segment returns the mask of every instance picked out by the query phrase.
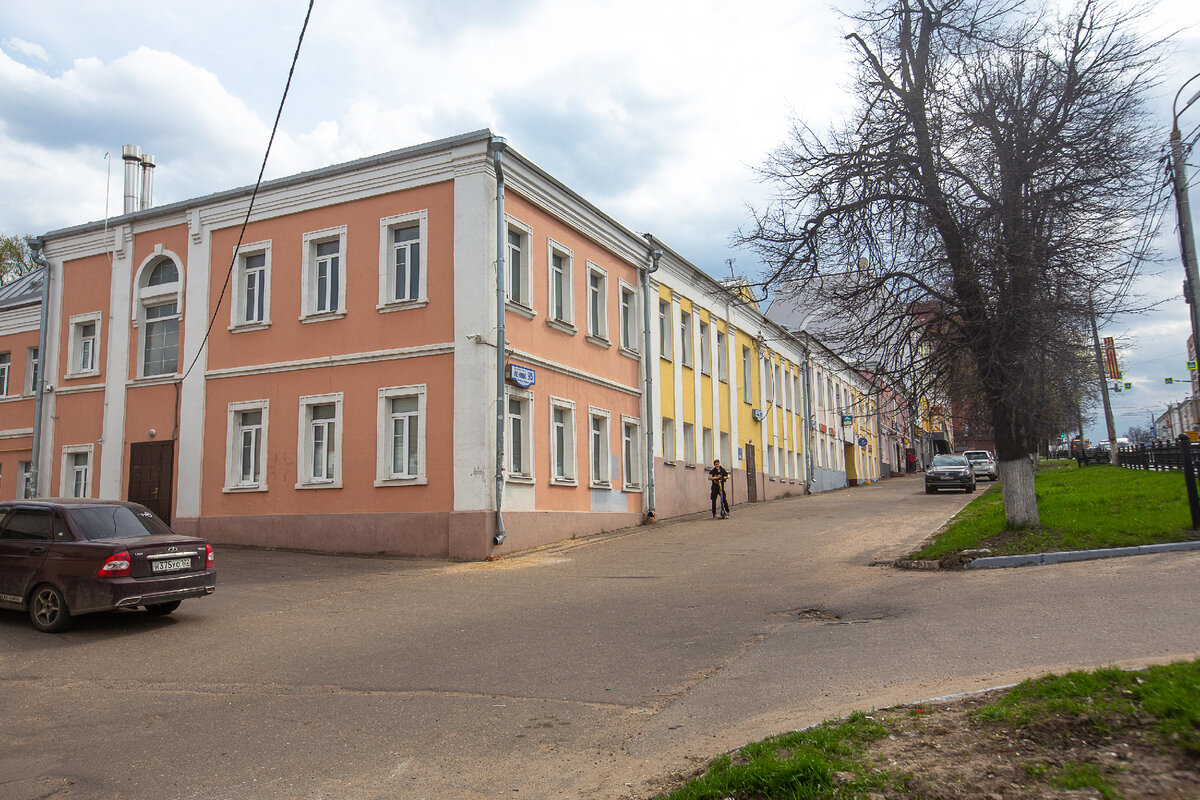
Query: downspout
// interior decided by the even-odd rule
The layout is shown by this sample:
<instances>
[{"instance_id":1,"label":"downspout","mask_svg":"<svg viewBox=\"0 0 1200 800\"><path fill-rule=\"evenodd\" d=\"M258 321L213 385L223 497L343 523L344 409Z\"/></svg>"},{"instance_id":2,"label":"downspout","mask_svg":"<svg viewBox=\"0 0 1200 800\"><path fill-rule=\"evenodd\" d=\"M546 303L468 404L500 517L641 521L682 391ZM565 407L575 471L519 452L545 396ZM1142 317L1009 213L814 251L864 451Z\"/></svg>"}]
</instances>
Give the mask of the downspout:
<instances>
[{"instance_id":1,"label":"downspout","mask_svg":"<svg viewBox=\"0 0 1200 800\"><path fill-rule=\"evenodd\" d=\"M35 403L32 440L31 489L33 496L40 496L40 472L39 465L41 450L43 407L43 400L47 360L46 345L48 321L48 309L50 298L51 268L43 253L44 241L39 238L28 238L27 242L32 252L33 260L45 270L43 280L38 342L38 373L34 388Z\"/></svg>"},{"instance_id":2,"label":"downspout","mask_svg":"<svg viewBox=\"0 0 1200 800\"><path fill-rule=\"evenodd\" d=\"M502 513L502 507L505 484L504 466L505 460L504 437L504 427L506 407L505 396L506 330L505 326L506 304L506 266L505 262L507 226L505 212L505 194L502 158L506 148L506 140L502 137L492 137L491 141L496 177L496 220L497 240L496 257L497 296L496 383L496 497L495 501L496 529L494 544L499 545L505 541L506 535Z\"/></svg>"},{"instance_id":3,"label":"downspout","mask_svg":"<svg viewBox=\"0 0 1200 800\"><path fill-rule=\"evenodd\" d=\"M806 476L805 485L805 494L812 494L814 478L814 468L811 413L811 338L806 329L808 323L813 316L811 312L804 320L797 331L803 338L802 350L804 359L804 381L802 401Z\"/></svg>"},{"instance_id":4,"label":"downspout","mask_svg":"<svg viewBox=\"0 0 1200 800\"><path fill-rule=\"evenodd\" d=\"M654 417L653 370L657 361L651 359L651 335L650 284L649 275L657 271L663 252L657 245L652 235L647 233L643 235L651 247L649 254L651 261L650 267L642 269L639 274L642 294L644 347L643 348L643 361L645 368L645 390L644 394L647 478L647 507L645 521L652 522L656 519L655 492L654 454Z\"/></svg>"}]
</instances>

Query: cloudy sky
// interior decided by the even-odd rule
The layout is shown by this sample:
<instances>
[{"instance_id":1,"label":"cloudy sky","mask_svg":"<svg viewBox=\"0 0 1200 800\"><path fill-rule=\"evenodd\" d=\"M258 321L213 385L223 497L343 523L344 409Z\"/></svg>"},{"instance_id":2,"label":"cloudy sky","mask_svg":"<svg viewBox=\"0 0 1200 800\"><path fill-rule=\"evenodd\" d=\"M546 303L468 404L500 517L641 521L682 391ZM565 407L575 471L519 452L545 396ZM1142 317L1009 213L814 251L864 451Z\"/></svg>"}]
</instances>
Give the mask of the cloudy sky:
<instances>
[{"instance_id":1,"label":"cloudy sky","mask_svg":"<svg viewBox=\"0 0 1200 800\"><path fill-rule=\"evenodd\" d=\"M792 117L824 130L850 110L845 24L831 4L814 0L570 0L317 0L266 174L271 178L486 127L630 228L651 232L711 274L757 273L756 259L729 246L730 237L769 193L752 171L785 137ZM157 156L154 199L159 205L254 182L307 6L306 0L211 0L207 3L48 0L39 4L0 4L0 234L31 234L102 218L121 209L121 144L137 144ZM1142 285L1143 293L1164 304L1151 316L1116 322L1102 334L1118 336L1124 369L1136 388L1114 397L1120 434L1188 394L1187 386L1164 387L1163 376L1186 378L1185 341L1189 327L1180 289L1182 275L1172 210L1160 236L1162 256ZM1163 138L1168 134L1170 99L1183 80L1200 71L1200 17L1193 0L1158 0L1148 26L1158 34L1184 28L1167 63L1161 96ZM1200 101L1185 118L1184 132L1200 124Z\"/></svg>"}]
</instances>

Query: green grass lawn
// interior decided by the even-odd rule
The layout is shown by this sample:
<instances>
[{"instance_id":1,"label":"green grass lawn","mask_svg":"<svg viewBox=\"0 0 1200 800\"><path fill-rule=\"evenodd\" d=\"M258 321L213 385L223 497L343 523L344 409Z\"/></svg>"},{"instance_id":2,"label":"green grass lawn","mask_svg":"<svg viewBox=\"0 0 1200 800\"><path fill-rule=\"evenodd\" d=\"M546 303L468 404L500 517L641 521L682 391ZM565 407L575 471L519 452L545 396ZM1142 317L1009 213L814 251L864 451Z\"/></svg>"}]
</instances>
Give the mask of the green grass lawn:
<instances>
[{"instance_id":1,"label":"green grass lawn","mask_svg":"<svg viewBox=\"0 0 1200 800\"><path fill-rule=\"evenodd\" d=\"M805 798L836 800L872 797L923 798L944 796L929 780L934 768L949 765L957 780L986 779L1004 762L1012 765L1002 780L1039 794L1053 789L1094 788L1103 798L1121 798L1130 787L1146 782L1156 768L1149 760L1162 755L1187 766L1200 754L1200 660L1129 671L1111 668L1046 676L965 700L967 713L942 714L936 706L916 705L863 713L757 742L712 760L704 769L658 800L798 800ZM1110 750L1130 748L1125 763L1104 759ZM955 790L953 798L970 796Z\"/></svg>"},{"instance_id":2,"label":"green grass lawn","mask_svg":"<svg viewBox=\"0 0 1200 800\"><path fill-rule=\"evenodd\" d=\"M1200 533L1191 529L1183 473L1139 471L1104 465L1079 468L1071 461L1043 462L1036 478L1040 528L1006 530L1000 486L991 488L963 509L941 533L911 557L928 560L966 549L985 547L1000 555L1117 547L1200 539Z\"/></svg>"}]
</instances>

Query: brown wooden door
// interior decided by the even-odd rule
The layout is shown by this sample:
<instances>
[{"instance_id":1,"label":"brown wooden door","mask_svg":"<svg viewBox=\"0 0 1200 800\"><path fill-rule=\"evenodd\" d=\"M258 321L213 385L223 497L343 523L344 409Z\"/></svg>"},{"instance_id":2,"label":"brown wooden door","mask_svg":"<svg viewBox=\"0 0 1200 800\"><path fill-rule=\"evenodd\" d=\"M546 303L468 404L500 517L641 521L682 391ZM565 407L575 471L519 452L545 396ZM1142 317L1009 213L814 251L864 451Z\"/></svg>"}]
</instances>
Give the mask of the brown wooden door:
<instances>
[{"instance_id":1,"label":"brown wooden door","mask_svg":"<svg viewBox=\"0 0 1200 800\"><path fill-rule=\"evenodd\" d=\"M130 443L130 473L128 499L146 506L167 524L171 523L173 463L174 441Z\"/></svg>"},{"instance_id":2,"label":"brown wooden door","mask_svg":"<svg viewBox=\"0 0 1200 800\"><path fill-rule=\"evenodd\" d=\"M748 502L758 502L757 476L755 458L755 446L748 443L744 445L746 467L747 485L747 498Z\"/></svg>"}]
</instances>

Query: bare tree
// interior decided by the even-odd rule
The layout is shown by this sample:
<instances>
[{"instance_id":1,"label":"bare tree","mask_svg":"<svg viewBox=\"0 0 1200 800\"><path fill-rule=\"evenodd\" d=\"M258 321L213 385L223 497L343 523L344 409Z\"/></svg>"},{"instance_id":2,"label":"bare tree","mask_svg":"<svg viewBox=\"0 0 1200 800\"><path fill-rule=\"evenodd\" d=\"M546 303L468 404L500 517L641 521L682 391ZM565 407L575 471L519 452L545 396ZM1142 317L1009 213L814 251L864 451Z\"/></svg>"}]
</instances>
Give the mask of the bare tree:
<instances>
[{"instance_id":1,"label":"bare tree","mask_svg":"<svg viewBox=\"0 0 1200 800\"><path fill-rule=\"evenodd\" d=\"M851 20L856 30L847 37L857 55L857 110L846 126L823 137L800 124L762 170L779 189L778 201L754 212L753 224L739 235L771 266L766 282L823 312L818 329L838 347L893 373L912 372L933 387L964 381L990 418L996 439L1007 521L1012 527L1038 524L1032 455L1060 409L1050 407L1057 374L1078 369L1091 295L1102 314L1126 306L1145 243L1146 208L1156 195L1156 154L1142 100L1153 81L1160 47L1140 40L1131 29L1138 12L1087 0L1063 18L1024 0L876 0Z\"/></svg>"}]
</instances>

